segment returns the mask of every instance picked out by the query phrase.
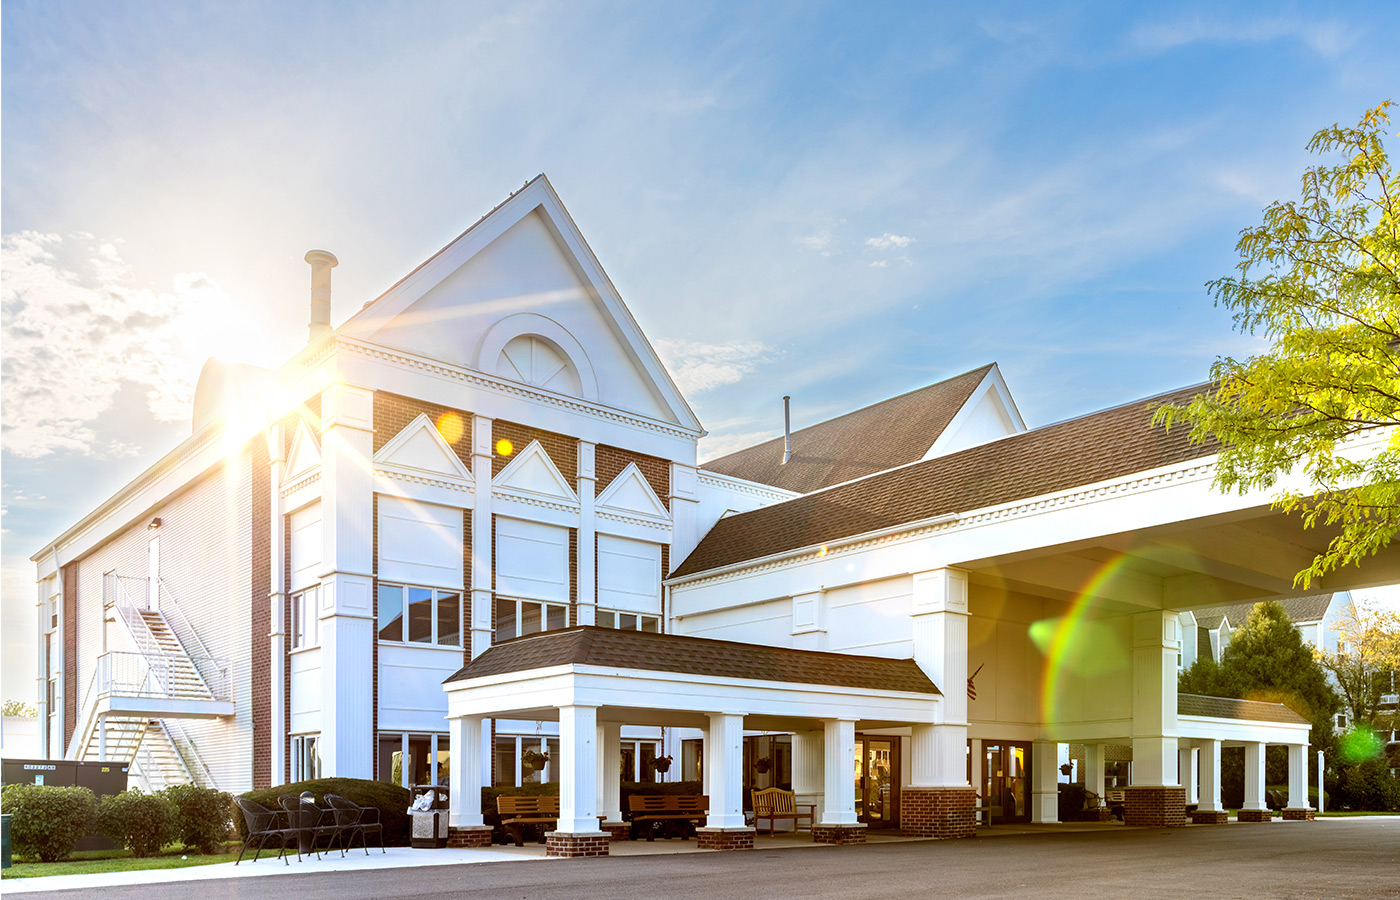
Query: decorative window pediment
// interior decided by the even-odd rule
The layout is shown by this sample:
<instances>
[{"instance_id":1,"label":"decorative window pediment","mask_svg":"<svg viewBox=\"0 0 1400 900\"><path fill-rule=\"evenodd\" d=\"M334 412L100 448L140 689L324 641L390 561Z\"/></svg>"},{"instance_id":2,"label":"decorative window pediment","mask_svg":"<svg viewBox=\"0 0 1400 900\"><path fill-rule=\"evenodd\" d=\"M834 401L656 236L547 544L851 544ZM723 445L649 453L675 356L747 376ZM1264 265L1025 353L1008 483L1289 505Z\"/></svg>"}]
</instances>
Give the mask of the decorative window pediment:
<instances>
[{"instance_id":1,"label":"decorative window pediment","mask_svg":"<svg viewBox=\"0 0 1400 900\"><path fill-rule=\"evenodd\" d=\"M639 518L666 524L671 523L671 517L664 503L657 496L635 462L629 463L598 497L594 507L601 513L609 513L630 518Z\"/></svg>"},{"instance_id":2,"label":"decorative window pediment","mask_svg":"<svg viewBox=\"0 0 1400 900\"><path fill-rule=\"evenodd\" d=\"M525 449L492 480L493 492L509 496L513 495L532 500L541 500L563 505L578 510L578 496L538 441L532 441Z\"/></svg>"},{"instance_id":3,"label":"decorative window pediment","mask_svg":"<svg viewBox=\"0 0 1400 900\"><path fill-rule=\"evenodd\" d=\"M470 472L440 433L426 414L421 414L374 454L373 465L376 470L392 477L396 475L416 479L426 479L470 490L475 484Z\"/></svg>"},{"instance_id":4,"label":"decorative window pediment","mask_svg":"<svg viewBox=\"0 0 1400 900\"><path fill-rule=\"evenodd\" d=\"M285 474L283 478L284 484L292 484L321 465L321 455L318 438L304 419L299 419L296 434L293 440L287 459Z\"/></svg>"}]
</instances>

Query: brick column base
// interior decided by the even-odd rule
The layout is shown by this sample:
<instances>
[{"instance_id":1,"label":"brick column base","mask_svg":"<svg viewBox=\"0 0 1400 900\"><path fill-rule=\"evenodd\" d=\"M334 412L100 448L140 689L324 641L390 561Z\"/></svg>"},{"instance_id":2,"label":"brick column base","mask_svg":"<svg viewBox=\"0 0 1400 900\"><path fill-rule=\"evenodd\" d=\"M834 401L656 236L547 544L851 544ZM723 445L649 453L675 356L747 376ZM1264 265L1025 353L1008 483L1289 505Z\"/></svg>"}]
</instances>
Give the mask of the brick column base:
<instances>
[{"instance_id":1,"label":"brick column base","mask_svg":"<svg viewBox=\"0 0 1400 900\"><path fill-rule=\"evenodd\" d=\"M753 850L756 828L750 827L729 828L711 827L700 827L696 829L697 847L702 850Z\"/></svg>"},{"instance_id":2,"label":"brick column base","mask_svg":"<svg viewBox=\"0 0 1400 900\"><path fill-rule=\"evenodd\" d=\"M555 831L546 833L546 857L600 857L609 855L608 845L611 836L606 832L563 833Z\"/></svg>"},{"instance_id":3,"label":"brick column base","mask_svg":"<svg viewBox=\"0 0 1400 900\"><path fill-rule=\"evenodd\" d=\"M1186 823L1185 798L1185 788L1178 786L1142 786L1125 787L1124 824L1130 826L1169 827L1184 827Z\"/></svg>"},{"instance_id":4,"label":"brick column base","mask_svg":"<svg viewBox=\"0 0 1400 900\"><path fill-rule=\"evenodd\" d=\"M1273 813L1269 810L1259 810L1241 809L1237 815L1237 822L1254 822L1258 823L1271 822Z\"/></svg>"},{"instance_id":5,"label":"brick column base","mask_svg":"<svg viewBox=\"0 0 1400 900\"><path fill-rule=\"evenodd\" d=\"M601 830L609 834L611 841L624 841L630 839L630 825L625 822L603 822L600 826Z\"/></svg>"},{"instance_id":6,"label":"brick column base","mask_svg":"<svg viewBox=\"0 0 1400 900\"><path fill-rule=\"evenodd\" d=\"M1282 816L1283 820L1311 821L1315 819L1315 810L1311 808L1285 808L1282 812Z\"/></svg>"},{"instance_id":7,"label":"brick column base","mask_svg":"<svg viewBox=\"0 0 1400 900\"><path fill-rule=\"evenodd\" d=\"M450 827L448 831L447 847L460 849L465 848L486 848L492 846L492 827L487 825L473 826Z\"/></svg>"},{"instance_id":8,"label":"brick column base","mask_svg":"<svg viewBox=\"0 0 1400 900\"><path fill-rule=\"evenodd\" d=\"M813 842L818 843L842 845L866 843L867 826L863 823L842 825L831 825L815 824L812 829Z\"/></svg>"},{"instance_id":9,"label":"brick column base","mask_svg":"<svg viewBox=\"0 0 1400 900\"><path fill-rule=\"evenodd\" d=\"M938 839L972 838L976 835L975 790L970 787L911 787L903 789L900 796L900 826L905 835Z\"/></svg>"},{"instance_id":10,"label":"brick column base","mask_svg":"<svg viewBox=\"0 0 1400 900\"><path fill-rule=\"evenodd\" d=\"M1082 810L1079 817L1081 821L1096 822L1104 822L1111 821L1113 817L1112 812L1108 807L1100 807L1099 808Z\"/></svg>"},{"instance_id":11,"label":"brick column base","mask_svg":"<svg viewBox=\"0 0 1400 900\"><path fill-rule=\"evenodd\" d=\"M1230 816L1226 810L1204 810L1198 809L1190 812L1189 816L1192 824L1227 824Z\"/></svg>"}]
</instances>

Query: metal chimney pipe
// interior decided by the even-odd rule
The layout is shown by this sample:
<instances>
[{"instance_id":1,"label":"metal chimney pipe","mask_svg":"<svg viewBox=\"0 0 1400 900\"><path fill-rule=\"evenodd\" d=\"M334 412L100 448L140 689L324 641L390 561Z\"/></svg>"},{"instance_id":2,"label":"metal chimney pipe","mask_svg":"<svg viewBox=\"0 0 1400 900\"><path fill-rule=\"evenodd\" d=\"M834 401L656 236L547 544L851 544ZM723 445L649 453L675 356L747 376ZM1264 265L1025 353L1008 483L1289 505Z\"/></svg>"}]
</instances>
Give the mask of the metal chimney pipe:
<instances>
[{"instance_id":1,"label":"metal chimney pipe","mask_svg":"<svg viewBox=\"0 0 1400 900\"><path fill-rule=\"evenodd\" d=\"M338 265L338 259L328 251L312 249L306 253L304 259L311 266L312 272L309 332L309 343L314 343L331 332L330 318L331 302L331 269Z\"/></svg>"},{"instance_id":2,"label":"metal chimney pipe","mask_svg":"<svg viewBox=\"0 0 1400 900\"><path fill-rule=\"evenodd\" d=\"M784 450L782 464L785 464L791 459L792 453L790 419L790 396L785 395L783 398L784 406Z\"/></svg>"}]
</instances>

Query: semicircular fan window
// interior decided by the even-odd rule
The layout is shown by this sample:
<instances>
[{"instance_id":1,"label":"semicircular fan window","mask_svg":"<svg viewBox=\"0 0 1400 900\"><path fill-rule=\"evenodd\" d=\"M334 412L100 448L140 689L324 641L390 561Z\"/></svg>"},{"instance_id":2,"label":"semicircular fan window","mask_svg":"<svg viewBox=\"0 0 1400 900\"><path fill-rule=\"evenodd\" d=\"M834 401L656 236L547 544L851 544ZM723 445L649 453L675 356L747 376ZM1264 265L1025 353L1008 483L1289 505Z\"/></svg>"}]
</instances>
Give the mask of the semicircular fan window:
<instances>
[{"instance_id":1,"label":"semicircular fan window","mask_svg":"<svg viewBox=\"0 0 1400 900\"><path fill-rule=\"evenodd\" d=\"M554 343L536 335L520 335L509 341L503 349L497 367L497 373L502 377L548 390L573 396L582 396L581 384L576 368L567 355Z\"/></svg>"}]
</instances>

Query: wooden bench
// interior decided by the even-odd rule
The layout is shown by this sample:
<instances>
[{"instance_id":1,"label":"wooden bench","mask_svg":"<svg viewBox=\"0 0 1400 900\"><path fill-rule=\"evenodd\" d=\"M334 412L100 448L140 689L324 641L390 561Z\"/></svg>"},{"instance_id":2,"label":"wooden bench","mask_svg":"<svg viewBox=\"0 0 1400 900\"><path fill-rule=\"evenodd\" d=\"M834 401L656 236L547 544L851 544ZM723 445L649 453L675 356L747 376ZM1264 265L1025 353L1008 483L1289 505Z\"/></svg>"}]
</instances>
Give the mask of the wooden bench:
<instances>
[{"instance_id":1,"label":"wooden bench","mask_svg":"<svg viewBox=\"0 0 1400 900\"><path fill-rule=\"evenodd\" d=\"M993 817L1002 817L1003 806L997 805L982 805L973 807L973 811L977 816L979 823L985 827L991 827L993 823ZM986 812L985 816L979 815Z\"/></svg>"},{"instance_id":2,"label":"wooden bench","mask_svg":"<svg viewBox=\"0 0 1400 900\"><path fill-rule=\"evenodd\" d=\"M646 795L634 794L629 797L629 812L631 816L631 838L635 841L639 825L647 823L646 839L653 842L654 834L651 825L655 823L674 823L680 827L682 839L687 839L695 833L695 823L706 821L708 813L708 797L704 795Z\"/></svg>"},{"instance_id":3,"label":"wooden bench","mask_svg":"<svg viewBox=\"0 0 1400 900\"><path fill-rule=\"evenodd\" d=\"M497 810L502 826L513 839L517 847L523 847L523 830L525 825L556 825L559 817L560 803L558 796L498 796L497 801ZM540 827L540 843L545 843L545 827Z\"/></svg>"},{"instance_id":4,"label":"wooden bench","mask_svg":"<svg viewBox=\"0 0 1400 900\"><path fill-rule=\"evenodd\" d=\"M1125 814L1126 792L1122 790L1106 790L1104 796L1105 804L1116 818L1122 820Z\"/></svg>"},{"instance_id":5,"label":"wooden bench","mask_svg":"<svg viewBox=\"0 0 1400 900\"><path fill-rule=\"evenodd\" d=\"M770 823L770 835L775 834L775 820L780 819L791 819L794 823L794 831L798 830L799 821L804 818L808 821L809 832L814 824L815 804L795 804L795 792L773 787L767 789L751 791L756 826L766 817ZM805 808L806 812L798 811Z\"/></svg>"}]
</instances>

